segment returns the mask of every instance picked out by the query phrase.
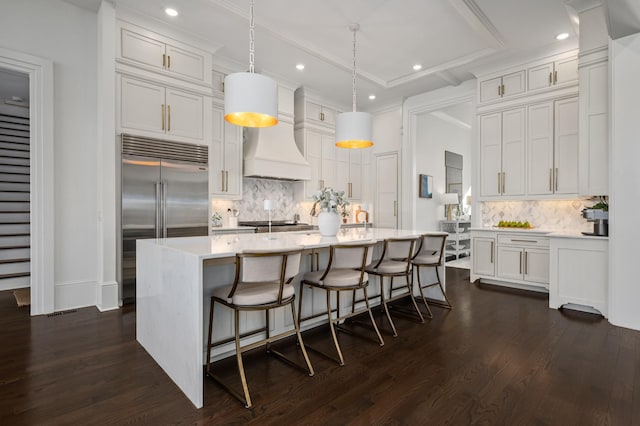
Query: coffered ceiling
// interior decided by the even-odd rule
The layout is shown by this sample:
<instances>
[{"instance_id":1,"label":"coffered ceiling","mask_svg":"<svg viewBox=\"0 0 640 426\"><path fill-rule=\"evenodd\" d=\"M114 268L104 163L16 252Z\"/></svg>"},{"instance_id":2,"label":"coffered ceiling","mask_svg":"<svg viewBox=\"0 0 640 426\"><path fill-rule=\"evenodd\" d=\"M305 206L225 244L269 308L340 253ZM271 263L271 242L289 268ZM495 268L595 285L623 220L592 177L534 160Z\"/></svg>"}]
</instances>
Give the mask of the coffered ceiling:
<instances>
[{"instance_id":1,"label":"coffered ceiling","mask_svg":"<svg viewBox=\"0 0 640 426\"><path fill-rule=\"evenodd\" d=\"M576 25L572 22L571 11L562 0L256 0L255 11L256 33L256 70L273 76L294 86L305 85L329 99L348 107L351 102L352 34L349 29L351 22L360 24L357 46L358 92L358 109L375 110L387 104L400 102L402 98L448 85L454 85L473 77L474 72L514 56L567 50L577 46ZM248 28L249 0L113 0L118 10L137 13L221 47L214 56L214 64L237 70L247 69L249 39ZM91 8L99 4L98 0L67 0L75 4ZM164 13L164 7L174 7L180 14L172 19ZM570 38L561 42L554 38L559 32L569 32ZM294 66L299 63L306 65L304 71L298 71ZM414 64L422 64L422 70L413 71ZM374 102L367 99L370 94L376 94Z\"/></svg>"}]
</instances>

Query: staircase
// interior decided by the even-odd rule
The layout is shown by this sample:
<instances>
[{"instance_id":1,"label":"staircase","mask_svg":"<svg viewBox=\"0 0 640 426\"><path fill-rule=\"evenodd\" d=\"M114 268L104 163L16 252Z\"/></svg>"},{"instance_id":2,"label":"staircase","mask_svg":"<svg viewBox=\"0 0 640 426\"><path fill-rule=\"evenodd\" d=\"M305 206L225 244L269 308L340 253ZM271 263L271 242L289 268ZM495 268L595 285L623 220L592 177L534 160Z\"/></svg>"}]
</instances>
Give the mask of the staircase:
<instances>
[{"instance_id":1,"label":"staircase","mask_svg":"<svg viewBox=\"0 0 640 426\"><path fill-rule=\"evenodd\" d=\"M0 104L0 290L5 290L30 286L30 141L29 112L28 108L4 104Z\"/></svg>"}]
</instances>

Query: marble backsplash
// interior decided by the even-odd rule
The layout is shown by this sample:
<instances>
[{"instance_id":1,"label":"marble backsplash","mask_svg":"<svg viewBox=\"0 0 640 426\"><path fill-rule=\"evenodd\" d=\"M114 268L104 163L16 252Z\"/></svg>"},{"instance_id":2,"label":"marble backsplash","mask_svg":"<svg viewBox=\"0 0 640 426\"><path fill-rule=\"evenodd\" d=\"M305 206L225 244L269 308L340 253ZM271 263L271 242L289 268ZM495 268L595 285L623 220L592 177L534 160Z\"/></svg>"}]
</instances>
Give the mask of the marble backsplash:
<instances>
[{"instance_id":1,"label":"marble backsplash","mask_svg":"<svg viewBox=\"0 0 640 426\"><path fill-rule=\"evenodd\" d=\"M589 232L593 230L593 224L582 218L581 210L585 207L592 206L595 202L587 200L576 199L572 200L550 200L485 202L481 203L482 227L489 227L497 225L499 221L528 221L533 226L556 232Z\"/></svg>"},{"instance_id":2,"label":"marble backsplash","mask_svg":"<svg viewBox=\"0 0 640 426\"><path fill-rule=\"evenodd\" d=\"M268 220L268 211L264 210L264 200L274 200L276 207L271 213L272 220L293 220L295 213L300 216L299 222L311 223L313 218L309 215L312 206L312 202L294 202L294 182L252 178L243 178L243 200L228 200L212 199L212 212L219 212L223 217L223 222L227 223L228 209L236 209L239 213L239 221L249 221Z\"/></svg>"}]
</instances>

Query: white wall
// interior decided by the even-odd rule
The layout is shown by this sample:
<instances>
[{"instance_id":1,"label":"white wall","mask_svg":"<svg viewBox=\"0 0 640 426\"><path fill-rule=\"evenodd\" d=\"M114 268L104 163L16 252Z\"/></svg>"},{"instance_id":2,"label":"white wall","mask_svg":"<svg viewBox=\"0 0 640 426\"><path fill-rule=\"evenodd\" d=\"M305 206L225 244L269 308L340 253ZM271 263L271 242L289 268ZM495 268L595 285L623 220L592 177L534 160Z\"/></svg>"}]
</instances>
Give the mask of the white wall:
<instances>
[{"instance_id":1,"label":"white wall","mask_svg":"<svg viewBox=\"0 0 640 426\"><path fill-rule=\"evenodd\" d=\"M54 64L54 211L49 213L54 216L55 251L49 254L54 257L55 271L55 310L95 304L95 286L97 278L97 239L96 168L97 155L96 94L96 57L97 23L95 14L58 0L3 0L0 16L0 44L9 49L52 60Z\"/></svg>"},{"instance_id":2,"label":"white wall","mask_svg":"<svg viewBox=\"0 0 640 426\"><path fill-rule=\"evenodd\" d=\"M640 33L610 42L609 50L611 73L611 101L610 196L610 222L609 226L610 250L609 268L610 280L609 321L616 325L640 330L640 310L638 306L640 299L640 285L638 285L638 271L636 267L638 260L638 200L640 200L640 169L638 165L640 158L640 101L640 40Z\"/></svg>"},{"instance_id":3,"label":"white wall","mask_svg":"<svg viewBox=\"0 0 640 426\"><path fill-rule=\"evenodd\" d=\"M429 113L417 115L415 156L416 166L416 180L419 173L433 176L433 199L420 198L416 199L416 227L420 229L439 230L439 221L444 219L444 209L441 198L445 191L445 151L450 151L463 156L463 195L468 192L471 182L471 129L445 121Z\"/></svg>"}]
</instances>

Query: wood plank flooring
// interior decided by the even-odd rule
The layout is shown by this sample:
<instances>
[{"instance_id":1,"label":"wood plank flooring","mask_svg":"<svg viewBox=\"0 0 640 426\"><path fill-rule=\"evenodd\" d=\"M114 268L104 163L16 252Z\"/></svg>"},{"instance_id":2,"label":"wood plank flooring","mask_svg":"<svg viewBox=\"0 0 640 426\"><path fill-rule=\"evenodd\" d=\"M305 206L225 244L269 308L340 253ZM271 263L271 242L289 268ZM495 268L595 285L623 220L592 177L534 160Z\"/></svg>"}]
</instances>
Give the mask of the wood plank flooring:
<instances>
[{"instance_id":1,"label":"wood plank flooring","mask_svg":"<svg viewBox=\"0 0 640 426\"><path fill-rule=\"evenodd\" d=\"M448 294L455 308L451 311L433 307L435 317L422 325L397 316L398 338L392 338L380 312L375 313L384 331L385 347L345 334L340 334L346 365L342 367L310 352L316 375L312 378L257 350L245 355L245 367L255 408L248 410L210 380L205 380L205 407L197 411L135 340L135 306L104 313L88 308L49 317L29 317L29 308L17 308L11 292L0 292L0 425L117 424L161 425L170 424L271 424L286 425L455 424L640 425L640 332L617 328L595 315L548 309L547 296L483 285L469 284L467 270L447 268ZM328 329L323 327L305 333L305 342L330 351L331 345ZM235 378L234 359L216 363L216 368ZM292 354L297 350L288 342L277 345Z\"/></svg>"}]
</instances>

